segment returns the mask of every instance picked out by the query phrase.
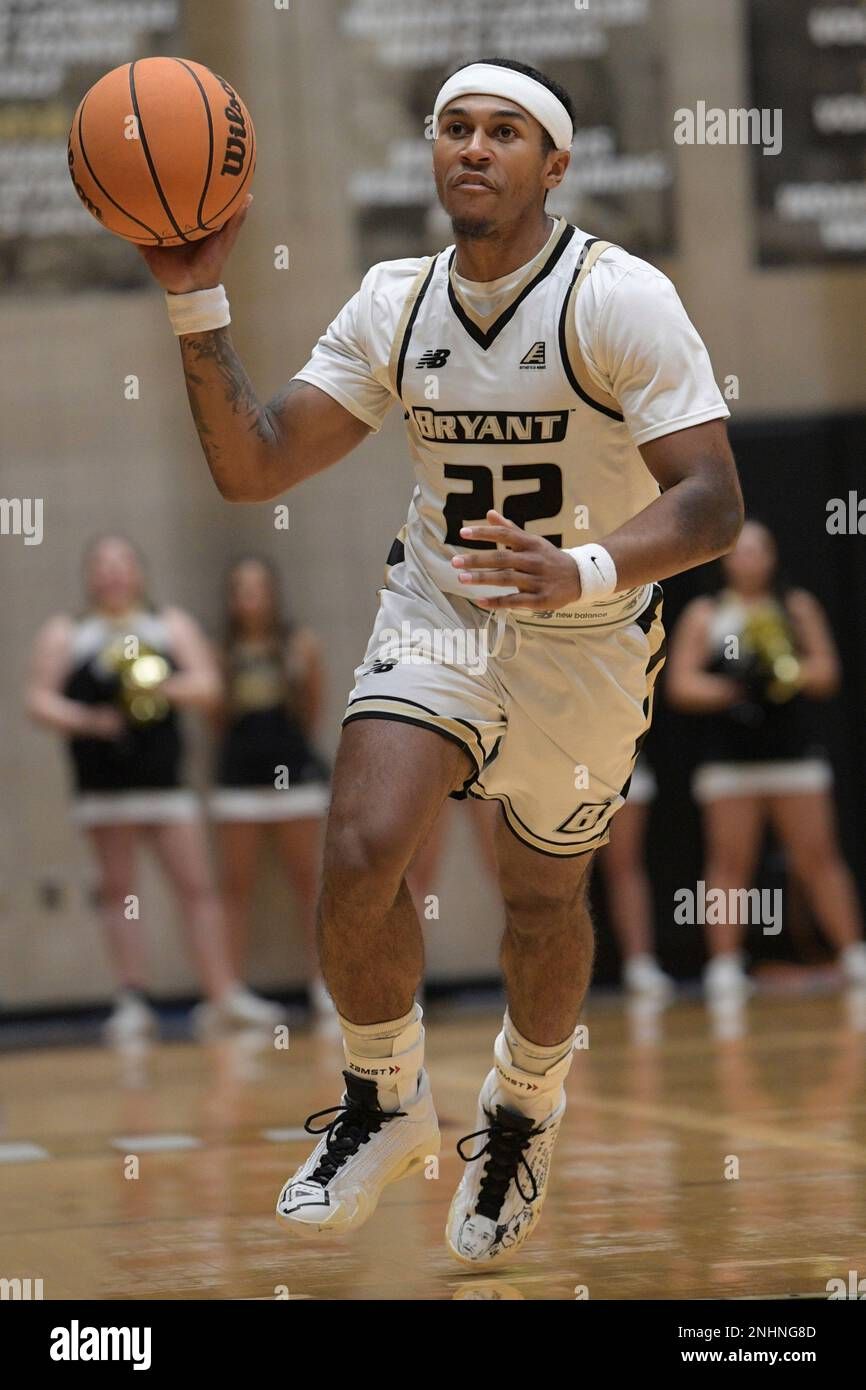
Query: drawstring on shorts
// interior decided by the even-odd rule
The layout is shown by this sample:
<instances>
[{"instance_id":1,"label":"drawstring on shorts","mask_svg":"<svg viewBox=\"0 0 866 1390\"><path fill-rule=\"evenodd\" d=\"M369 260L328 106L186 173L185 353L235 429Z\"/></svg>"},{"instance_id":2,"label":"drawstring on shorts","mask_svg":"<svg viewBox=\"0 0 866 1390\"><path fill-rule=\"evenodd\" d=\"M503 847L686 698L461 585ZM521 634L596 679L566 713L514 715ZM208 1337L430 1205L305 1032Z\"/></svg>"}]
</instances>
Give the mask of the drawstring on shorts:
<instances>
[{"instance_id":1,"label":"drawstring on shorts","mask_svg":"<svg viewBox=\"0 0 866 1390\"><path fill-rule=\"evenodd\" d=\"M485 644L487 648L487 655L491 658L505 661L513 659L519 651L521 642L520 626L510 609L495 609L488 612L483 631L485 635ZM510 626L513 632L515 641L514 650L507 656L501 655L506 632ZM495 619L496 631L492 647L490 643L490 627L491 619Z\"/></svg>"}]
</instances>

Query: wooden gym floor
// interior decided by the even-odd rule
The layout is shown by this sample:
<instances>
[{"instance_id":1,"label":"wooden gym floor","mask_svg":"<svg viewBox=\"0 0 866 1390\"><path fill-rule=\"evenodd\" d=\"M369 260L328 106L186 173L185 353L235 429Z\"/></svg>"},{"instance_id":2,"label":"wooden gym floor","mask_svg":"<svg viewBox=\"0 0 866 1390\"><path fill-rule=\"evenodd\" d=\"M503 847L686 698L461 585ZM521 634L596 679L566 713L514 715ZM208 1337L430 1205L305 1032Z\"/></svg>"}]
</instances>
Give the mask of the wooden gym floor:
<instances>
[{"instance_id":1,"label":"wooden gym floor","mask_svg":"<svg viewBox=\"0 0 866 1390\"><path fill-rule=\"evenodd\" d=\"M698 1002L680 1002L661 1015L628 1013L620 1001L589 1001L590 1047L576 1055L569 1082L569 1107L554 1159L550 1192L539 1226L528 1244L500 1268L476 1275L454 1262L443 1245L442 1226L462 1166L454 1151L457 1138L474 1130L474 1104L502 1013L428 1012L428 1058L444 1136L439 1178L412 1177L387 1189L375 1217L356 1235L321 1244L300 1238L272 1213L278 1191L313 1141L300 1130L305 1116L339 1100L339 1042L321 1033L293 1030L287 1052L241 1036L212 1045L166 1044L127 1059L100 1048L57 1048L0 1055L0 1278L42 1278L44 1299L398 1299L507 1298L571 1300L582 1290L592 1299L735 1298L826 1295L827 1280L866 1269L866 1000L842 993L815 997L757 997L741 1018L712 1019ZM138 1177L124 1176L130 1154L138 1157Z\"/></svg>"}]
</instances>

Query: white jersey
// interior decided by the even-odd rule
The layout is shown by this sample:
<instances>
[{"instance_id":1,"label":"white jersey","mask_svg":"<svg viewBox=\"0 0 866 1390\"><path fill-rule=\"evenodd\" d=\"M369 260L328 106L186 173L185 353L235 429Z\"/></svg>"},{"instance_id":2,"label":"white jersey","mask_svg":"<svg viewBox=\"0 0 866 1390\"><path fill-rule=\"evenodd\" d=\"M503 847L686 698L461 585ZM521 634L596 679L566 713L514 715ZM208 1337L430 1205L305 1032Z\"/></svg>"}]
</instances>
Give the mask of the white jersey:
<instances>
[{"instance_id":1,"label":"white jersey","mask_svg":"<svg viewBox=\"0 0 866 1390\"><path fill-rule=\"evenodd\" d=\"M460 585L452 556L491 544L460 539L460 527L483 521L490 507L559 547L568 548L606 537L661 494L639 452L638 444L729 413L714 381L707 353L668 279L654 268L558 219L544 248L529 264L496 282L472 285L455 274L453 246L430 258L380 263L368 272L359 291L334 320L297 377L324 390L375 431L395 399L402 404L417 479L407 521L388 558L391 564L404 558L420 566L442 592L477 597L515 592L501 587ZM533 626L596 627L628 620L643 610L652 595L649 584L618 593L608 600L541 613L514 609L514 619Z\"/></svg>"}]
</instances>

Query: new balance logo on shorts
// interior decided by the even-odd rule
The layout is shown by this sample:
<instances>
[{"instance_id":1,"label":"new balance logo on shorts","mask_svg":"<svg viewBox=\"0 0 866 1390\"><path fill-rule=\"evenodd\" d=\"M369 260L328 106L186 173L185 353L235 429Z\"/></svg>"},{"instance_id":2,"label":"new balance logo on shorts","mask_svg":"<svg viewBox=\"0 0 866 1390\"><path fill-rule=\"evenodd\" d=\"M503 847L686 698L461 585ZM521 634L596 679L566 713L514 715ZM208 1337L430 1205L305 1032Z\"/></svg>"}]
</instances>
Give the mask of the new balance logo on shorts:
<instances>
[{"instance_id":1,"label":"new balance logo on shorts","mask_svg":"<svg viewBox=\"0 0 866 1390\"><path fill-rule=\"evenodd\" d=\"M522 358L519 365L523 369L542 369L546 367L545 342L542 340L535 342Z\"/></svg>"},{"instance_id":2,"label":"new balance logo on shorts","mask_svg":"<svg viewBox=\"0 0 866 1390\"><path fill-rule=\"evenodd\" d=\"M419 369L426 367L437 369L444 368L447 364L447 360L450 355L450 349L440 349L426 350L415 366Z\"/></svg>"}]
</instances>

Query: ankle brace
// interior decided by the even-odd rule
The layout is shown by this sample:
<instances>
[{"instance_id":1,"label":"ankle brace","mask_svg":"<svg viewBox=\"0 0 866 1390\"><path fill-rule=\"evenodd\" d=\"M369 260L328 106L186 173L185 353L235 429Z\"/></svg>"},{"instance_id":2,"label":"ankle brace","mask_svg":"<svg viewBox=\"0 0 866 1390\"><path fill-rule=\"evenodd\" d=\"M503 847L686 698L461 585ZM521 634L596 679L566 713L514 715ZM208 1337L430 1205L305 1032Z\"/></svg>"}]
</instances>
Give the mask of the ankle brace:
<instances>
[{"instance_id":1,"label":"ankle brace","mask_svg":"<svg viewBox=\"0 0 866 1390\"><path fill-rule=\"evenodd\" d=\"M501 1088L512 1096L533 1101L543 1096L553 1097L560 1092L573 1061L573 1046L569 1050L542 1073L531 1072L516 1066L504 1031L497 1036L494 1046L495 1067Z\"/></svg>"},{"instance_id":2,"label":"ankle brace","mask_svg":"<svg viewBox=\"0 0 866 1390\"><path fill-rule=\"evenodd\" d=\"M389 1023L357 1027L341 1018L340 1022L343 1029L343 1047L347 1070L360 1077L377 1081L380 1105L387 1110L397 1109L416 1096L419 1074L423 1068L425 1031L422 1024L423 1012L416 1003L411 1012L411 1021L396 1034L388 1035ZM379 1055L370 1055L364 1049L375 1040L382 1045Z\"/></svg>"}]
</instances>

